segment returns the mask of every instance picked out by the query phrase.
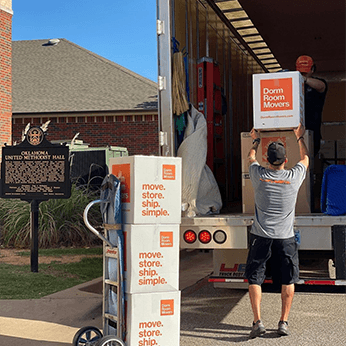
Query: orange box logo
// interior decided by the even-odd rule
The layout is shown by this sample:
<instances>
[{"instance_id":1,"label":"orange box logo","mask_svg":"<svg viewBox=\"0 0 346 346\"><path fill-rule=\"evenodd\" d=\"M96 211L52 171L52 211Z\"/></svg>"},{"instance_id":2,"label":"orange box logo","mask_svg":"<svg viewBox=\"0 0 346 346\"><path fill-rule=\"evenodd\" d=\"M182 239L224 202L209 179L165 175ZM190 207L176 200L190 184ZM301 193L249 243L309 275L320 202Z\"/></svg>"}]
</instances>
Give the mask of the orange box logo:
<instances>
[{"instance_id":1,"label":"orange box logo","mask_svg":"<svg viewBox=\"0 0 346 346\"><path fill-rule=\"evenodd\" d=\"M161 311L160 315L163 316L174 315L174 299L170 299L168 300L161 300Z\"/></svg>"},{"instance_id":2,"label":"orange box logo","mask_svg":"<svg viewBox=\"0 0 346 346\"><path fill-rule=\"evenodd\" d=\"M279 79L266 79L260 80L260 103L262 112L270 111L274 111L293 110L293 82L292 78L283 78Z\"/></svg>"},{"instance_id":3,"label":"orange box logo","mask_svg":"<svg viewBox=\"0 0 346 346\"><path fill-rule=\"evenodd\" d=\"M282 136L283 137L275 137L263 138L261 139L262 147L262 162L268 162L267 157L267 153L269 145L273 142L281 142L284 146L286 149L286 137Z\"/></svg>"},{"instance_id":4,"label":"orange box logo","mask_svg":"<svg viewBox=\"0 0 346 346\"><path fill-rule=\"evenodd\" d=\"M175 165L165 165L165 163L162 167L162 179L165 180L175 180Z\"/></svg>"},{"instance_id":5,"label":"orange box logo","mask_svg":"<svg viewBox=\"0 0 346 346\"><path fill-rule=\"evenodd\" d=\"M160 247L173 247L173 232L160 232Z\"/></svg>"},{"instance_id":6,"label":"orange box logo","mask_svg":"<svg viewBox=\"0 0 346 346\"><path fill-rule=\"evenodd\" d=\"M113 165L112 168L112 174L114 175L120 180L121 184L121 197L122 203L130 203L131 179L130 172L130 164L120 164L118 165Z\"/></svg>"}]
</instances>

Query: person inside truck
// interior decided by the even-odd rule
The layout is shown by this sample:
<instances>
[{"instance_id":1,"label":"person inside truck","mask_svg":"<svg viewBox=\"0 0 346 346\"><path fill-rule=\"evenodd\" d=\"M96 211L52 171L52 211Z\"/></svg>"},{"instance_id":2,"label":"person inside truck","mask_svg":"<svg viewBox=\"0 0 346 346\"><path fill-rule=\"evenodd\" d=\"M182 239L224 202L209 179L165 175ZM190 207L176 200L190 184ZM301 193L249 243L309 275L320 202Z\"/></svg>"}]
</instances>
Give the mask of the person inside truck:
<instances>
[{"instance_id":1,"label":"person inside truck","mask_svg":"<svg viewBox=\"0 0 346 346\"><path fill-rule=\"evenodd\" d=\"M305 84L305 126L307 130L313 130L314 146L314 157L318 154L320 148L322 115L326 94L328 89L327 82L323 79L311 76L316 72L316 66L311 56L303 55L296 60L296 70L300 72L303 76Z\"/></svg>"},{"instance_id":2,"label":"person inside truck","mask_svg":"<svg viewBox=\"0 0 346 346\"><path fill-rule=\"evenodd\" d=\"M253 140L253 145L248 155L249 172L255 195L255 212L254 221L250 233L249 252L246 265L245 276L249 283L249 295L254 317L250 338L257 337L267 332L261 319L261 303L262 291L261 286L265 279L267 261L272 257L272 276L274 283L281 285L281 295L282 303L281 314L278 325L278 334L282 336L288 335L288 318L295 290L294 284L299 280L298 246L295 240L293 227L295 214L295 206L299 189L305 178L309 162L308 151L304 141L305 128L301 123L294 131L300 150L300 161L292 168L286 171L285 166L287 160L285 148L281 142L273 142L268 146L267 156L269 168L261 167L256 158L257 149L261 140L259 132L252 128L250 133Z\"/></svg>"}]
</instances>

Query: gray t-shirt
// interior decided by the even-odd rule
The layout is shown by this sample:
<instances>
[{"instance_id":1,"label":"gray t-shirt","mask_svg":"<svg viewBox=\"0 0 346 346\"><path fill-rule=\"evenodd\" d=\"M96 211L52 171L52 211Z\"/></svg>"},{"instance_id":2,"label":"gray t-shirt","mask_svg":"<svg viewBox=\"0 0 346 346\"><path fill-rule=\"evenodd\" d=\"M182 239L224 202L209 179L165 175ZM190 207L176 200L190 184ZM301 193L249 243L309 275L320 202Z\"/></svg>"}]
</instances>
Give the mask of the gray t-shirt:
<instances>
[{"instance_id":1,"label":"gray t-shirt","mask_svg":"<svg viewBox=\"0 0 346 346\"><path fill-rule=\"evenodd\" d=\"M256 160L250 165L249 170L250 177L255 193L255 218L252 227L251 233L262 237L278 239L286 239L294 236L294 232L293 228L295 213L295 208L297 196L299 189L306 176L306 168L303 164L298 163L292 168L288 170L272 170L261 167Z\"/></svg>"}]
</instances>

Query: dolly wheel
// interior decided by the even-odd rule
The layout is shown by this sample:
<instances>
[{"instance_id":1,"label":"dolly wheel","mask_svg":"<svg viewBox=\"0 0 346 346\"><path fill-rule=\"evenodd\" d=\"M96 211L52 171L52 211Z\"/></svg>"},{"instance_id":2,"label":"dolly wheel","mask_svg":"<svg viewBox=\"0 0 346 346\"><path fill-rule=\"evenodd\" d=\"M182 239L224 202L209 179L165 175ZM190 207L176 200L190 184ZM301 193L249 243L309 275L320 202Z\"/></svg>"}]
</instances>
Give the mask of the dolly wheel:
<instances>
[{"instance_id":1,"label":"dolly wheel","mask_svg":"<svg viewBox=\"0 0 346 346\"><path fill-rule=\"evenodd\" d=\"M98 328L90 326L86 326L78 330L73 339L72 345L75 346L91 346L95 345L96 341L97 341L102 338L102 333Z\"/></svg>"},{"instance_id":2,"label":"dolly wheel","mask_svg":"<svg viewBox=\"0 0 346 346\"><path fill-rule=\"evenodd\" d=\"M125 346L125 344L123 341L118 338L114 336L108 335L109 336L105 336L98 340L96 346Z\"/></svg>"}]
</instances>

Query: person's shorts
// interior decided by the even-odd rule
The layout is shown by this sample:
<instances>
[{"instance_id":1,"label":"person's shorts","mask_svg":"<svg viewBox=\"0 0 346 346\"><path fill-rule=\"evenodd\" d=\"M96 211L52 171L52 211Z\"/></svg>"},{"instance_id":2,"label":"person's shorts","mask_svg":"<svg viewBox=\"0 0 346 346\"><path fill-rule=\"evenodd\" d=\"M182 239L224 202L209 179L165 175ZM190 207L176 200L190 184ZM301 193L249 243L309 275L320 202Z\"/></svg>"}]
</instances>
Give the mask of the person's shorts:
<instances>
[{"instance_id":1,"label":"person's shorts","mask_svg":"<svg viewBox=\"0 0 346 346\"><path fill-rule=\"evenodd\" d=\"M289 285L298 282L299 278L299 270L298 247L294 237L286 239L276 239L266 238L250 234L250 245L245 272L245 276L249 283L250 284L262 285L266 276L266 265L268 260L272 258L271 265L272 277L274 282L286 285Z\"/></svg>"}]
</instances>

